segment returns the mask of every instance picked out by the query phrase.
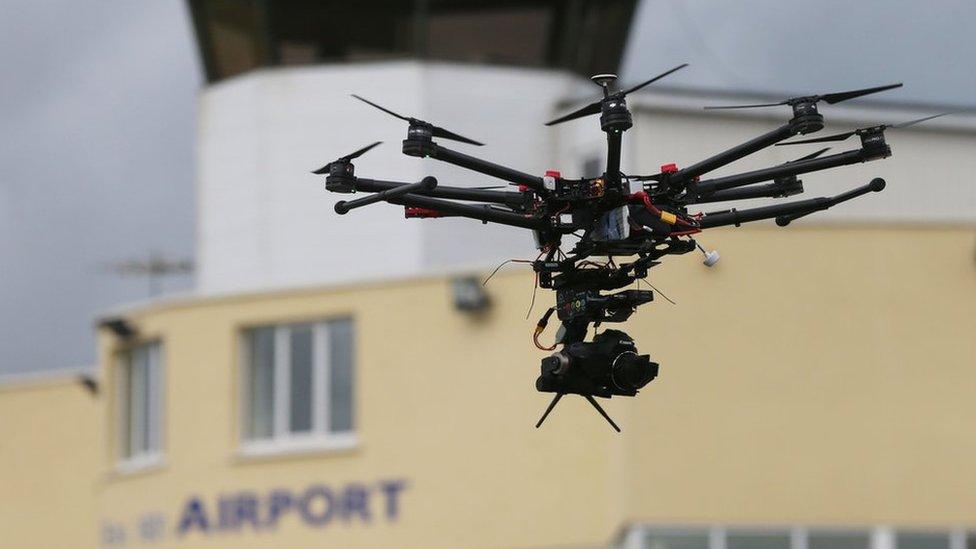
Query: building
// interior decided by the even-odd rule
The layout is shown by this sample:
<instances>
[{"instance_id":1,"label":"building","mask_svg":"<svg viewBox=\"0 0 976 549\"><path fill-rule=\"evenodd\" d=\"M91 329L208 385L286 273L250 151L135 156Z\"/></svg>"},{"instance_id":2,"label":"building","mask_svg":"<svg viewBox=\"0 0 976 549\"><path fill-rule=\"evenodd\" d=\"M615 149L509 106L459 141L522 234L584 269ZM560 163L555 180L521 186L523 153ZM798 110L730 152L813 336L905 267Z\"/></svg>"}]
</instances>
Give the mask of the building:
<instances>
[{"instance_id":1,"label":"building","mask_svg":"<svg viewBox=\"0 0 976 549\"><path fill-rule=\"evenodd\" d=\"M455 284L485 276L501 258L531 255L531 238L519 232L448 219L425 222L398 220L393 206L373 206L339 218L309 170L377 138L400 136L402 124L348 100L350 91L486 141L484 155L536 174L554 167L569 173L592 171L604 145L592 119L548 131L540 123L590 91L575 65L558 62L480 65L432 59L381 60L352 64L253 69L305 50L292 46L245 59L211 53L211 85L201 94L198 290L194 295L126 307L104 315L98 341L100 363L94 380L69 371L53 378L7 380L0 388L0 529L10 547L469 547L786 548L957 549L976 547L976 443L971 435L976 381L975 189L960 182L975 170L976 123L966 116L940 120L890 136L895 155L888 161L806 176L807 193L827 195L883 175L887 191L782 229L768 223L711 231L700 240L724 255L720 265L707 270L695 256L671 257L652 272L651 282L676 302L646 306L628 324L628 329L662 366L662 374L635 399L611 399L605 406L625 431L616 435L580 399L565 399L540 431L532 426L549 399L532 388L541 354L529 344L535 316L525 320L533 283L532 274L511 266L488 283L489 308L475 313L458 306ZM779 121L777 112L706 115L700 105L741 98L659 87L630 100L637 123L626 136L625 170L654 173L663 162L687 163L764 131ZM380 149L357 161L357 173L412 182L429 173L446 182L481 186L489 180ZM835 129L910 118L938 107L867 101L823 110ZM734 171L787 160L805 153L774 148L735 165ZM213 23L212 36L240 37L209 20L209 2L195 4L198 28ZM540 291L535 315L553 299Z\"/></svg>"}]
</instances>

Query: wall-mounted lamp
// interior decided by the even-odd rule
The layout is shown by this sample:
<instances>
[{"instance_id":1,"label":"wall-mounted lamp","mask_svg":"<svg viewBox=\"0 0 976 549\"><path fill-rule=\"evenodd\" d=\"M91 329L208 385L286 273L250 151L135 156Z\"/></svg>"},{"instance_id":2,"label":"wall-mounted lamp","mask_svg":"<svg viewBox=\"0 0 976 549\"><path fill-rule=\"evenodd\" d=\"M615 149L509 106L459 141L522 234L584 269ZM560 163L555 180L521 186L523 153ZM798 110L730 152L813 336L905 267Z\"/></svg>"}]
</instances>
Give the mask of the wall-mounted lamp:
<instances>
[{"instance_id":1,"label":"wall-mounted lamp","mask_svg":"<svg viewBox=\"0 0 976 549\"><path fill-rule=\"evenodd\" d=\"M78 382L89 392L91 396L96 397L99 393L99 384L97 380L94 376L87 374L81 374L78 379Z\"/></svg>"},{"instance_id":2,"label":"wall-mounted lamp","mask_svg":"<svg viewBox=\"0 0 976 549\"><path fill-rule=\"evenodd\" d=\"M472 276L459 276L452 279L451 283L452 289L452 294L455 308L461 311L472 313L482 312L488 309L491 303L490 297L486 292L484 286L479 278Z\"/></svg>"},{"instance_id":3,"label":"wall-mounted lamp","mask_svg":"<svg viewBox=\"0 0 976 549\"><path fill-rule=\"evenodd\" d=\"M99 324L99 327L108 329L114 333L119 338L123 340L128 340L135 336L137 332L137 330L131 322L121 317L103 319Z\"/></svg>"}]
</instances>

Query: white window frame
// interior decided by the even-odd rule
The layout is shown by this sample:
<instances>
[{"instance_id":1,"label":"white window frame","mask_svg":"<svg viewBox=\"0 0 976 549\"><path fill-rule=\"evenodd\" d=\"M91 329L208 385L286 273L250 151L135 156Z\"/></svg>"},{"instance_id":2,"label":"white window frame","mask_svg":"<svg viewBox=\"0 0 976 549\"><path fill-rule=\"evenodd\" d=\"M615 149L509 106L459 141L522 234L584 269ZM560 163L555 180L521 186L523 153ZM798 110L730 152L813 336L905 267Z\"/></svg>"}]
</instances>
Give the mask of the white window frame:
<instances>
[{"instance_id":1,"label":"white window frame","mask_svg":"<svg viewBox=\"0 0 976 549\"><path fill-rule=\"evenodd\" d=\"M245 457L255 457L314 452L346 450L356 447L359 443L355 422L356 399L352 394L353 422L351 430L342 432L329 432L331 407L329 400L330 367L329 327L332 322L347 320L352 323L352 318L342 317L335 319L250 326L241 333L239 350L240 398L238 430L240 443L239 454ZM252 329L268 328L273 330L274 350L272 412L272 434L265 438L249 438L247 425L250 418L250 352L249 337ZM292 329L301 326L310 326L312 331L312 392L311 397L312 419L310 432L291 432L290 427L291 383L290 376L291 356L290 334ZM353 393L355 393L355 356L352 360L353 378Z\"/></svg>"},{"instance_id":2,"label":"white window frame","mask_svg":"<svg viewBox=\"0 0 976 549\"><path fill-rule=\"evenodd\" d=\"M120 473L131 473L163 465L164 447L163 433L164 405L164 372L163 344L157 340L133 345L123 350L117 357L116 372L116 392L117 412L114 419L117 427L116 468ZM149 354L147 365L148 384L147 388L148 410L147 431L144 435L149 442L149 449L130 453L128 448L136 437L137 425L132 420L131 407L131 372L133 355L140 349L145 349Z\"/></svg>"},{"instance_id":3,"label":"white window frame","mask_svg":"<svg viewBox=\"0 0 976 549\"><path fill-rule=\"evenodd\" d=\"M835 527L814 525L808 526L795 525L791 526L775 525L696 525L640 523L630 527L616 545L620 549L646 549L645 539L652 531L706 533L709 539L708 549L725 549L727 545L727 538L730 533L743 532L751 532L790 533L790 549L807 549L810 535L823 532L836 533L864 533L868 535L870 549L897 549L896 538L898 533L915 533L921 531L913 528L897 528L889 526L851 526ZM947 534L949 538L949 549L965 549L966 537L970 530L956 527L950 528L920 530L924 533Z\"/></svg>"}]
</instances>

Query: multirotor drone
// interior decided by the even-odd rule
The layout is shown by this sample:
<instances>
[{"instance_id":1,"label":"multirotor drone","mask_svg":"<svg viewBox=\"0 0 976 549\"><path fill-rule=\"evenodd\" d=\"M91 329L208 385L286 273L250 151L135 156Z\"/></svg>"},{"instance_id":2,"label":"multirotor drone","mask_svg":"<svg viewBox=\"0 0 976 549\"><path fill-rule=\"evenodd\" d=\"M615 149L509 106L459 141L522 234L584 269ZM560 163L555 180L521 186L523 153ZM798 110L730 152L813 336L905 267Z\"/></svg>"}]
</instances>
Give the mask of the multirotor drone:
<instances>
[{"instance_id":1,"label":"multirotor drone","mask_svg":"<svg viewBox=\"0 0 976 549\"><path fill-rule=\"evenodd\" d=\"M783 142L790 137L818 132L825 122L816 105L821 102L832 104L902 86L897 84L837 93L797 97L766 104L712 107L716 109L788 106L793 116L780 127L680 170L675 164L666 165L655 175L628 176L620 171L621 137L633 124L626 96L682 68L685 63L631 88L614 91L615 74L600 74L591 78L603 91L602 98L550 122L548 126L599 113L601 128L607 135L606 171L599 177L571 179L551 171L539 177L442 147L434 138L481 146L478 142L422 120L401 115L358 96L352 96L409 124L401 149L406 155L443 161L506 181L518 189L509 191L441 186L432 176L413 183L357 178L352 161L380 143L374 143L312 172L326 175L326 190L341 193L369 192L370 196L334 204L338 214L381 201L404 206L406 218L461 217L533 230L540 256L529 262L536 274L538 286L556 291L556 304L540 318L532 338L539 349L556 352L542 360L536 389L555 395L535 427L539 427L564 394L582 395L619 433L619 429L593 397L633 396L658 375L658 364L638 352L634 340L621 330L604 330L585 342L590 325L625 322L640 305L653 301L653 290L622 289L642 279L662 256L701 250L709 267L718 260L717 252L706 252L693 238L705 229L774 218L779 226L885 187L885 181L879 178L842 194L739 210L734 208L702 213L689 213L689 208L703 204L761 198L784 198L804 192L799 174L886 158L892 153L885 140L884 130L915 124L933 116L896 125L879 125L821 138ZM825 148L795 161L730 176L702 179L703 175L770 146L841 141L857 134L861 148L824 156ZM554 312L561 323L554 345L545 346L538 340ZM562 239L571 236L578 239L568 252L561 251Z\"/></svg>"}]
</instances>

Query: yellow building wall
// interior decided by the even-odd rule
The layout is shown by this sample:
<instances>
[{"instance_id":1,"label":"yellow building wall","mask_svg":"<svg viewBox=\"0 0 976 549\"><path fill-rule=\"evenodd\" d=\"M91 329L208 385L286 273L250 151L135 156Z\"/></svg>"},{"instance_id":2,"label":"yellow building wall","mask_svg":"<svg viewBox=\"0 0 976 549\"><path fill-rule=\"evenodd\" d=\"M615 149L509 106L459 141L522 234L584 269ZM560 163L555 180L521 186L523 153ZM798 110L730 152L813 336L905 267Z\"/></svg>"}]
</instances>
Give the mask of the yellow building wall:
<instances>
[{"instance_id":1,"label":"yellow building wall","mask_svg":"<svg viewBox=\"0 0 976 549\"><path fill-rule=\"evenodd\" d=\"M99 466L100 426L99 400L82 387L75 376L48 379L0 385L0 548L36 548L95 547L97 515L93 511L97 483L93 475Z\"/></svg>"},{"instance_id":2,"label":"yellow building wall","mask_svg":"<svg viewBox=\"0 0 976 549\"><path fill-rule=\"evenodd\" d=\"M449 277L169 303L130 312L143 337L164 342L165 462L135 475L115 471L112 390L104 391L101 448L91 512L71 518L80 523L121 525L128 534L124 547L141 546L137 525L148 515L165 520L164 537L157 547L527 547L606 542L630 521L744 524L899 524L929 526L976 525L976 441L972 435L976 417L976 236L971 228L796 227L787 230L748 228L713 231L702 242L724 256L714 269L702 267L699 254L667 258L649 279L678 304L660 299L640 309L624 327L661 366L661 375L635 399L616 398L603 404L624 430L618 436L579 398L564 398L541 430L532 428L550 398L533 390L542 353L530 344L535 321L553 301L551 292L540 290L533 315L526 321L533 277L525 267L509 267L487 285L494 305L483 317L473 317L453 309ZM358 446L351 450L257 459L239 454L239 336L245 326L350 315L355 320L355 397ZM277 528L178 532L178 521L189 498L199 497L216 523L216 500L249 491L262 498L275 488L299 492L316 483L340 490L352 483L370 488L371 520L335 518L323 527L309 526L294 512L286 513ZM395 521L387 519L379 481L406 480ZM102 366L111 387L115 339L101 337Z\"/></svg>"}]
</instances>

